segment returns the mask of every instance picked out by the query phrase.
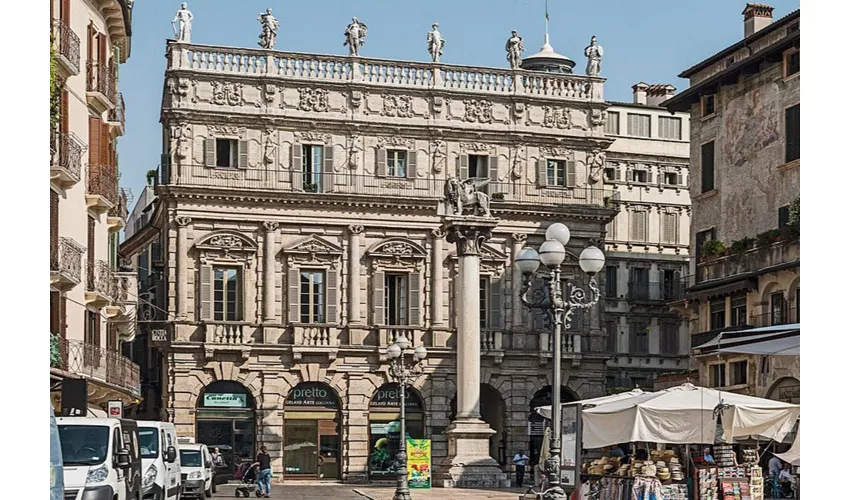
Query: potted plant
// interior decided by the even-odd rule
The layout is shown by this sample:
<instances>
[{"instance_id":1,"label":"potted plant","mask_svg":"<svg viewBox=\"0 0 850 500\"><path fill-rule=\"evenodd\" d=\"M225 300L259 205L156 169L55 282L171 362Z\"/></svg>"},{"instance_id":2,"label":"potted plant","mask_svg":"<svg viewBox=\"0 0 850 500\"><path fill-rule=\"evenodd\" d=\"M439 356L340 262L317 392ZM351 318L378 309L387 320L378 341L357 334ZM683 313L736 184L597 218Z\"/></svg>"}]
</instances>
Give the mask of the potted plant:
<instances>
[{"instance_id":1,"label":"potted plant","mask_svg":"<svg viewBox=\"0 0 850 500\"><path fill-rule=\"evenodd\" d=\"M153 169L147 171L146 176L147 184L150 185L154 185L156 180L157 174L157 170Z\"/></svg>"},{"instance_id":2,"label":"potted plant","mask_svg":"<svg viewBox=\"0 0 850 500\"><path fill-rule=\"evenodd\" d=\"M499 192L501 193L496 193L492 194L491 199L495 201L503 201L505 198L505 193L503 193Z\"/></svg>"},{"instance_id":3,"label":"potted plant","mask_svg":"<svg viewBox=\"0 0 850 500\"><path fill-rule=\"evenodd\" d=\"M778 229L772 229L758 234L756 237L756 241L758 248L762 249L766 249L772 244L780 239L783 233Z\"/></svg>"},{"instance_id":4,"label":"potted plant","mask_svg":"<svg viewBox=\"0 0 850 500\"><path fill-rule=\"evenodd\" d=\"M732 242L729 248L730 254L740 256L753 247L755 240L754 238L746 237Z\"/></svg>"},{"instance_id":5,"label":"potted plant","mask_svg":"<svg viewBox=\"0 0 850 500\"><path fill-rule=\"evenodd\" d=\"M304 183L303 188L304 192L317 193L318 191L318 185L314 183Z\"/></svg>"},{"instance_id":6,"label":"potted plant","mask_svg":"<svg viewBox=\"0 0 850 500\"><path fill-rule=\"evenodd\" d=\"M709 240L704 243L702 249L701 248L702 257L707 259L716 257L721 256L726 252L726 248L724 244L719 241Z\"/></svg>"}]
</instances>

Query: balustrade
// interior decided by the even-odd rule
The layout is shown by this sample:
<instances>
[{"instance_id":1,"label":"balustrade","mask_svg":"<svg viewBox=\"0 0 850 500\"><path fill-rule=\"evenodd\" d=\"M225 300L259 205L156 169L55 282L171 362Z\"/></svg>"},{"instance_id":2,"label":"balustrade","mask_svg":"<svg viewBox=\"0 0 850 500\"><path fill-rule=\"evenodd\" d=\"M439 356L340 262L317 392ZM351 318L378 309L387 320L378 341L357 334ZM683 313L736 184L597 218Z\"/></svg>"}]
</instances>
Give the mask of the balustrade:
<instances>
[{"instance_id":1,"label":"balustrade","mask_svg":"<svg viewBox=\"0 0 850 500\"><path fill-rule=\"evenodd\" d=\"M249 324L244 322L209 321L205 323L205 342L211 344L238 345L252 344L253 340L252 336L248 330Z\"/></svg>"}]
</instances>

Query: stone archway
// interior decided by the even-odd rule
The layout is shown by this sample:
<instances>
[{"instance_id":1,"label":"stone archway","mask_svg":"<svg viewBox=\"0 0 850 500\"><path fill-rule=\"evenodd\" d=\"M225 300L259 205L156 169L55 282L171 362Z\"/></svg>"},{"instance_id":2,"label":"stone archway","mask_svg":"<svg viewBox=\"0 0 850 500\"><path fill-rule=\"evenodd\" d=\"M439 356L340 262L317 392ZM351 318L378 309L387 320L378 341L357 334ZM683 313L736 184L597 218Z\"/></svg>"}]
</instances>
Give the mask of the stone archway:
<instances>
[{"instance_id":1,"label":"stone archway","mask_svg":"<svg viewBox=\"0 0 850 500\"><path fill-rule=\"evenodd\" d=\"M502 466L507 462L507 437L506 433L508 426L505 401L499 391L488 384L484 383L480 385L480 396L479 411L481 415L481 419L487 423L496 433L490 437L489 444L490 456ZM454 421L457 409L457 400L455 395L450 402L450 408L449 421Z\"/></svg>"},{"instance_id":2,"label":"stone archway","mask_svg":"<svg viewBox=\"0 0 850 500\"><path fill-rule=\"evenodd\" d=\"M536 412L535 408L552 404L552 385L547 385L536 391L529 404L529 412L528 416L529 428L528 456L532 465L537 464L543 440L544 431L546 426L546 419ZM562 404L579 400L579 398L571 389L566 386L561 386L561 392L560 396Z\"/></svg>"}]
</instances>

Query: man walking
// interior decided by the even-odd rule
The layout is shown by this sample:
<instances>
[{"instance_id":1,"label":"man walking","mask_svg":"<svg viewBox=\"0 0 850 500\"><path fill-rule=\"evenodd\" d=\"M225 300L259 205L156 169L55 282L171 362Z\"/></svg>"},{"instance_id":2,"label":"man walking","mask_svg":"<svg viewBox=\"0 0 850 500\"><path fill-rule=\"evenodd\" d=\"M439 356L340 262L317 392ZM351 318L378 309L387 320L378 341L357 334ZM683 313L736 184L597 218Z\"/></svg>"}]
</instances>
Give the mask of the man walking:
<instances>
[{"instance_id":1,"label":"man walking","mask_svg":"<svg viewBox=\"0 0 850 500\"><path fill-rule=\"evenodd\" d=\"M270 498L270 481L272 472L270 462L270 456L266 446L262 446L253 465L259 465L259 472L257 477L258 493L263 495L264 498Z\"/></svg>"},{"instance_id":2,"label":"man walking","mask_svg":"<svg viewBox=\"0 0 850 500\"><path fill-rule=\"evenodd\" d=\"M520 450L513 458L513 462L516 467L516 481L518 487L522 487L525 472L525 468L529 459L529 457L525 454L524 450Z\"/></svg>"}]
</instances>

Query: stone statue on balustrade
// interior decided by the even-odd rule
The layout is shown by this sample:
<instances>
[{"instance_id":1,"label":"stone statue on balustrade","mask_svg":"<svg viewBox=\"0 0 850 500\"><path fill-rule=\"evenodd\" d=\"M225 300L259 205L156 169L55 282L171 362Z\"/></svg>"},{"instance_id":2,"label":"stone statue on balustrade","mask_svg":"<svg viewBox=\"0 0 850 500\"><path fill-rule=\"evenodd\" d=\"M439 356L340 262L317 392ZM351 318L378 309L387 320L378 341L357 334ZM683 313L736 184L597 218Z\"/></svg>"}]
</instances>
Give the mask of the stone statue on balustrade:
<instances>
[{"instance_id":1,"label":"stone statue on balustrade","mask_svg":"<svg viewBox=\"0 0 850 500\"><path fill-rule=\"evenodd\" d=\"M431 56L433 62L438 62L446 42L442 36L438 29L438 23L434 23L432 26L432 30L427 33L427 37L428 51Z\"/></svg>"},{"instance_id":2,"label":"stone statue on balustrade","mask_svg":"<svg viewBox=\"0 0 850 500\"><path fill-rule=\"evenodd\" d=\"M261 23L262 31L259 37L258 45L265 49L273 49L276 42L276 38L279 27L279 22L272 14L272 9L268 8L266 12L258 15L257 20Z\"/></svg>"},{"instance_id":3,"label":"stone statue on balustrade","mask_svg":"<svg viewBox=\"0 0 850 500\"><path fill-rule=\"evenodd\" d=\"M174 19L172 21L172 26L175 38L179 42L190 43L192 27L193 15L187 8L187 4L185 1L177 12Z\"/></svg>"},{"instance_id":4,"label":"stone statue on balustrade","mask_svg":"<svg viewBox=\"0 0 850 500\"><path fill-rule=\"evenodd\" d=\"M448 204L449 210L455 215L463 215L464 207L471 207L475 216L479 216L479 212L483 212L483 216L488 217L492 217L490 210L490 201L488 195L477 190L489 183L489 180L477 181L473 179L468 179L461 181L454 177L450 177L446 180L445 189L445 198Z\"/></svg>"},{"instance_id":5,"label":"stone statue on balustrade","mask_svg":"<svg viewBox=\"0 0 850 500\"><path fill-rule=\"evenodd\" d=\"M506 41L505 49L507 52L507 59L512 69L519 69L522 59L522 54L524 50L522 41L522 37L519 36L517 31L512 31L512 36Z\"/></svg>"},{"instance_id":6,"label":"stone statue on balustrade","mask_svg":"<svg viewBox=\"0 0 850 500\"><path fill-rule=\"evenodd\" d=\"M585 48L585 55L588 59L586 74L589 76L598 76L601 71L601 61L603 54L603 50L601 46L597 44L597 40L595 36L592 36L589 46Z\"/></svg>"},{"instance_id":7,"label":"stone statue on balustrade","mask_svg":"<svg viewBox=\"0 0 850 500\"><path fill-rule=\"evenodd\" d=\"M359 56L359 49L365 42L367 31L367 26L359 21L355 16L347 27L344 34L345 34L346 39L343 45L349 47L349 56Z\"/></svg>"}]
</instances>

